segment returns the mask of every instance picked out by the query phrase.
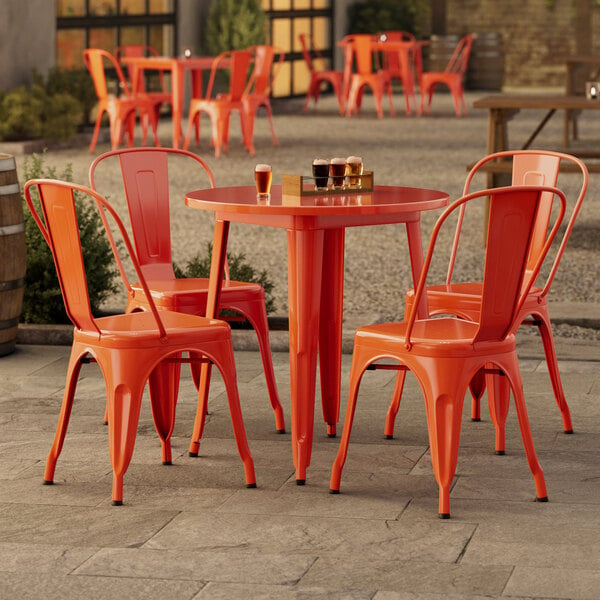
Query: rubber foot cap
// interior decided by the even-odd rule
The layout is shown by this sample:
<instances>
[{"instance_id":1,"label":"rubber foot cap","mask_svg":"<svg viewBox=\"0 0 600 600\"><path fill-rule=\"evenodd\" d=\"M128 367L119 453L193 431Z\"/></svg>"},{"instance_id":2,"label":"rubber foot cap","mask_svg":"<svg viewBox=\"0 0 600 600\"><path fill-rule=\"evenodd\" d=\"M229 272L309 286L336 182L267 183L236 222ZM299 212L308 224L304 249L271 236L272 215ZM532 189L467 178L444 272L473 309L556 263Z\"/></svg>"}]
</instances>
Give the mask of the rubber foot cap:
<instances>
[{"instance_id":1,"label":"rubber foot cap","mask_svg":"<svg viewBox=\"0 0 600 600\"><path fill-rule=\"evenodd\" d=\"M338 494L340 493L339 490L335 489L330 489L329 492L331 494Z\"/></svg>"},{"instance_id":2,"label":"rubber foot cap","mask_svg":"<svg viewBox=\"0 0 600 600\"><path fill-rule=\"evenodd\" d=\"M481 420L481 418L471 418L471 421L476 422L480 422Z\"/></svg>"},{"instance_id":3,"label":"rubber foot cap","mask_svg":"<svg viewBox=\"0 0 600 600\"><path fill-rule=\"evenodd\" d=\"M442 519L448 519L450 518L450 514L448 513L439 513L439 518Z\"/></svg>"},{"instance_id":4,"label":"rubber foot cap","mask_svg":"<svg viewBox=\"0 0 600 600\"><path fill-rule=\"evenodd\" d=\"M123 503L123 501L121 500L113 500L112 503L113 506L121 506Z\"/></svg>"},{"instance_id":5,"label":"rubber foot cap","mask_svg":"<svg viewBox=\"0 0 600 600\"><path fill-rule=\"evenodd\" d=\"M390 440L395 438L394 437L393 435L392 435L384 435L384 439Z\"/></svg>"},{"instance_id":6,"label":"rubber foot cap","mask_svg":"<svg viewBox=\"0 0 600 600\"><path fill-rule=\"evenodd\" d=\"M296 479L296 485L300 486L304 486L305 484L305 479Z\"/></svg>"},{"instance_id":7,"label":"rubber foot cap","mask_svg":"<svg viewBox=\"0 0 600 600\"><path fill-rule=\"evenodd\" d=\"M505 455L505 450L496 450L495 453L496 455L503 456Z\"/></svg>"},{"instance_id":8,"label":"rubber foot cap","mask_svg":"<svg viewBox=\"0 0 600 600\"><path fill-rule=\"evenodd\" d=\"M327 436L329 438L335 438L337 437L337 433L336 432L330 433L328 431Z\"/></svg>"},{"instance_id":9,"label":"rubber foot cap","mask_svg":"<svg viewBox=\"0 0 600 600\"><path fill-rule=\"evenodd\" d=\"M43 485L53 485L53 480L44 480L43 483Z\"/></svg>"},{"instance_id":10,"label":"rubber foot cap","mask_svg":"<svg viewBox=\"0 0 600 600\"><path fill-rule=\"evenodd\" d=\"M565 430L564 433L567 434L572 434L574 433L573 429L569 429L571 430Z\"/></svg>"},{"instance_id":11,"label":"rubber foot cap","mask_svg":"<svg viewBox=\"0 0 600 600\"><path fill-rule=\"evenodd\" d=\"M279 434L285 434L286 432L286 430L284 429L278 429L275 431Z\"/></svg>"},{"instance_id":12,"label":"rubber foot cap","mask_svg":"<svg viewBox=\"0 0 600 600\"><path fill-rule=\"evenodd\" d=\"M246 488L252 489L257 487L257 484L255 483L249 483L251 484L246 484Z\"/></svg>"},{"instance_id":13,"label":"rubber foot cap","mask_svg":"<svg viewBox=\"0 0 600 600\"><path fill-rule=\"evenodd\" d=\"M168 466L172 465L172 461L163 461L162 464L166 466Z\"/></svg>"},{"instance_id":14,"label":"rubber foot cap","mask_svg":"<svg viewBox=\"0 0 600 600\"><path fill-rule=\"evenodd\" d=\"M548 502L548 498L546 495L545 497L537 498L536 499L537 502Z\"/></svg>"},{"instance_id":15,"label":"rubber foot cap","mask_svg":"<svg viewBox=\"0 0 600 600\"><path fill-rule=\"evenodd\" d=\"M198 452L191 452L191 451L187 454L189 454L189 457L198 457Z\"/></svg>"},{"instance_id":16,"label":"rubber foot cap","mask_svg":"<svg viewBox=\"0 0 600 600\"><path fill-rule=\"evenodd\" d=\"M108 425L108 421L103 421L103 423L106 427Z\"/></svg>"}]
</instances>

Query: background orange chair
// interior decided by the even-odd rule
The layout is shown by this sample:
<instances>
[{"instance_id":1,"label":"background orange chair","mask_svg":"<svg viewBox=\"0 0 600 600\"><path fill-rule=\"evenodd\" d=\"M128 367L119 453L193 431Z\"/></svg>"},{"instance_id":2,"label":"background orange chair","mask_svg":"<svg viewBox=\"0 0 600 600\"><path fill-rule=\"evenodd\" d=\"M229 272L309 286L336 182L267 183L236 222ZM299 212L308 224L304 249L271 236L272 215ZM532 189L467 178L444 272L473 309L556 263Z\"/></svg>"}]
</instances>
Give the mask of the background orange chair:
<instances>
[{"instance_id":1,"label":"background orange chair","mask_svg":"<svg viewBox=\"0 0 600 600\"><path fill-rule=\"evenodd\" d=\"M372 91L378 117L382 119L383 113L381 105L383 94L387 93L389 99L391 115L395 114L392 98L391 80L389 73L381 69L373 70L373 48L374 36L367 34L358 34L345 37L343 43L345 58L345 72L344 77L346 81L345 88L347 94L346 113L347 117L357 113L362 103L362 98L365 87L369 87ZM352 72L353 63L355 67L355 72Z\"/></svg>"},{"instance_id":2,"label":"background orange chair","mask_svg":"<svg viewBox=\"0 0 600 600\"><path fill-rule=\"evenodd\" d=\"M113 469L112 499L115 506L123 503L123 478L132 457L144 386L149 379L153 417L163 446L163 463L166 454L170 463L170 437L174 426L175 404L169 393L173 363L180 361L182 351L190 351L202 361L211 360L219 369L225 382L235 439L244 467L247 487L256 487L253 461L247 442L239 400L230 330L226 322L170 311L158 311L155 305L125 228L115 211L105 199L93 191L78 185L52 180L31 180L25 184L25 198L34 218L51 249L57 270L67 313L74 325L74 337L68 368L64 396L55 438L46 463L44 483L53 484L56 463L64 443L82 362L90 353L100 368L106 382L110 457ZM75 202L75 192L80 202L94 203L110 216L119 231L148 302L149 311L97 318L92 315L87 290ZM41 204L42 216L38 211L34 199L36 195Z\"/></svg>"},{"instance_id":3,"label":"background orange chair","mask_svg":"<svg viewBox=\"0 0 600 600\"><path fill-rule=\"evenodd\" d=\"M122 177L136 253L154 303L160 310L171 310L197 315L206 315L209 282L208 278L176 278L172 266L169 208L170 204L168 159L187 160L190 172L198 174L197 187L205 186L206 177L213 188L214 177L207 164L199 157L187 151L169 148L136 148L108 152L96 158L90 168L90 185L97 190L99 182L113 176L118 163ZM220 295L219 310L228 309L244 316L256 330L270 401L275 414L276 429L280 434L285 432L284 416L277 389L271 354L264 290L260 284L230 280L227 268ZM140 282L130 282L120 261L114 241L110 238L121 275L128 291L127 312L150 309L149 297ZM197 456L206 414L204 398L199 405L190 453ZM196 384L199 380L198 369L193 370Z\"/></svg>"},{"instance_id":4,"label":"background orange chair","mask_svg":"<svg viewBox=\"0 0 600 600\"><path fill-rule=\"evenodd\" d=\"M157 134L157 121L151 100L144 94L133 93L130 89L121 68L113 55L103 49L85 49L83 53L84 62L92 78L98 100L97 113L94 131L88 151L93 152L97 142L103 114L107 113L109 118L110 136L112 149L116 149L122 140L125 126L127 128L128 138L128 147L133 145L136 110L140 112L142 116L148 116L153 132L156 145L160 145ZM107 65L115 71L121 95L109 94L105 69ZM143 135L142 144L146 143L146 128L143 128Z\"/></svg>"},{"instance_id":5,"label":"background orange chair","mask_svg":"<svg viewBox=\"0 0 600 600\"><path fill-rule=\"evenodd\" d=\"M139 93L144 93L147 98L151 101L157 121L158 121L162 104L172 104L172 95L166 84L163 71L159 71L160 91L148 91L146 89L143 76L138 83L138 89L132 91ZM159 52L151 46L147 45L123 45L115 48L115 57L119 60L123 57L131 57L160 56ZM133 82L131 76L131 66L128 70L130 83L130 88L133 88Z\"/></svg>"},{"instance_id":6,"label":"background orange chair","mask_svg":"<svg viewBox=\"0 0 600 600\"><path fill-rule=\"evenodd\" d=\"M244 112L246 120L247 146L252 157L255 153L253 141L254 135L254 122L259 109L264 106L268 118L274 147L279 144L275 133L270 96L274 82L281 69L285 53L275 46L267 45L257 45L248 48L253 57L253 69L243 95Z\"/></svg>"},{"instance_id":7,"label":"background orange chair","mask_svg":"<svg viewBox=\"0 0 600 600\"><path fill-rule=\"evenodd\" d=\"M230 115L233 110L239 111L243 144L250 150L251 144L248 139L250 135L247 108L243 100L243 96L248 79L248 74L252 57L250 52L246 50L223 52L213 61L205 98L201 99L191 98L188 121L188 127L184 143L184 149L188 148L191 140L192 128L195 128L196 142L199 143L201 114L205 113L210 117L212 132L211 142L214 148L216 158L220 156L222 147L227 153L228 145ZM225 61L229 61L229 93L221 93L213 97L213 88L217 72Z\"/></svg>"},{"instance_id":8,"label":"background orange chair","mask_svg":"<svg viewBox=\"0 0 600 600\"><path fill-rule=\"evenodd\" d=\"M467 67L473 39L472 34L466 34L458 43L443 73L430 71L422 73L420 85L421 85L421 110L429 113L433 94L436 85L442 84L447 86L452 94L456 115L461 116L467 114L467 108L464 101L463 88L463 80ZM425 98L427 98L427 102L425 106Z\"/></svg>"},{"instance_id":9,"label":"background orange chair","mask_svg":"<svg viewBox=\"0 0 600 600\"><path fill-rule=\"evenodd\" d=\"M524 324L537 326L542 340L548 369L556 401L561 413L565 433L573 433L573 427L570 413L563 389L558 367L548 308L548 294L588 187L588 173L584 163L576 157L558 152L539 150L525 150L500 152L486 156L475 164L466 178L464 193L469 193L474 177L493 162L504 161L505 166L512 170L512 185L556 185L561 164L572 170L580 173L579 192L570 212L570 216L545 283L541 286L534 284L527 295L515 322L515 333L519 326ZM460 209L445 284L426 287L429 315L452 314L475 322L479 320L483 282L452 282L463 224L464 210ZM471 390L473 394L472 409L472 419L478 421L480 417L480 399L487 386L490 411L496 430L495 448L498 455L505 452L505 425L508 409L508 389L493 375L484 376L481 372L472 381ZM535 224L534 241L528 261L528 270L535 264L542 249L550 217L552 194L546 194ZM385 434L388 438L393 437L394 423L399 407L404 378L404 374L399 372L393 399L386 419ZM410 312L414 299L414 290L409 290L406 299L406 317Z\"/></svg>"},{"instance_id":10,"label":"background orange chair","mask_svg":"<svg viewBox=\"0 0 600 600\"><path fill-rule=\"evenodd\" d=\"M343 72L333 70L317 69L312 55L321 63L325 62L319 50L313 46L312 39L309 35L302 33L299 38L301 44L303 57L311 76L309 85L303 110L306 111L308 107L310 99L313 98L315 107L319 97L323 84L330 84L338 100L340 116L344 114L344 99L342 94L343 78Z\"/></svg>"},{"instance_id":11,"label":"background orange chair","mask_svg":"<svg viewBox=\"0 0 600 600\"><path fill-rule=\"evenodd\" d=\"M513 393L527 459L535 481L537 500L547 501L545 480L535 452L526 410L513 330L514 323L556 234L565 211L566 196L559 190L548 186L516 186L480 191L463 197L447 208L435 225L409 317L403 322L372 325L358 328L355 336L350 378L349 399L340 447L332 469L330 488L333 493L339 491L342 469L345 462L360 382L365 369L370 366L392 368L396 365L382 365L377 362L388 357L399 362L399 369L412 371L420 384L425 400L432 466L439 488L439 516L444 519L450 516L450 486L456 470L464 395L472 378L481 368L499 373L507 379ZM425 291L427 275L440 229L449 216L463 205L490 196L490 209L479 322L452 317L417 320L416 316L420 298ZM544 200L545 192L556 195L560 203L555 221L533 265L527 264L534 240L537 215Z\"/></svg>"}]
</instances>

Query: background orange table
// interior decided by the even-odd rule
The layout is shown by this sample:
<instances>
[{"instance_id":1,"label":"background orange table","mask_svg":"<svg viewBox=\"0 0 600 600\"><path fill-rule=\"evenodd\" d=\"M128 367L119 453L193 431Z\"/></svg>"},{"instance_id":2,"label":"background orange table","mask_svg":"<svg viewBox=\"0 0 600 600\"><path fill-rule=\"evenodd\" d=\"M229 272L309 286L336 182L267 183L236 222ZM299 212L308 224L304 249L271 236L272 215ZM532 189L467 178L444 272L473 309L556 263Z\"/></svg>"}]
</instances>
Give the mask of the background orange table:
<instances>
[{"instance_id":1,"label":"background orange table","mask_svg":"<svg viewBox=\"0 0 600 600\"><path fill-rule=\"evenodd\" d=\"M323 416L330 436L335 436L339 417L345 227L406 223L413 281L416 287L423 263L420 218L421 211L442 208L448 204L449 195L442 191L395 186L378 186L370 193L322 196L283 196L281 186L272 186L270 204L257 202L255 186L241 186L199 190L186 194L186 203L189 207L215 212L215 224L207 317L216 317L230 222L239 222L287 229L289 323L291 386L292 447L297 483L304 484L312 449L317 353L319 357ZM424 317L427 313L426 297L418 310ZM203 385L207 386L206 372Z\"/></svg>"}]
</instances>

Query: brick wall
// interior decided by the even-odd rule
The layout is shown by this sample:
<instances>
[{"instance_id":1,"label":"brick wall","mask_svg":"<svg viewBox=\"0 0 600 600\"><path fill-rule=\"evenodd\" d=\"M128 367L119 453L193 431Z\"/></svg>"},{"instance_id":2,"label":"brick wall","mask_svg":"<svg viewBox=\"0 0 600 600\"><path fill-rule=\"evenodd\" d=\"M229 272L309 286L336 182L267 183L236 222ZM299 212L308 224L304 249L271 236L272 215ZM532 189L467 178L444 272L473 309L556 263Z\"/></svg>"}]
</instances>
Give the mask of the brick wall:
<instances>
[{"instance_id":1,"label":"brick wall","mask_svg":"<svg viewBox=\"0 0 600 600\"><path fill-rule=\"evenodd\" d=\"M525 87L564 86L565 80L564 56L575 54L575 15L574 0L554 0L554 7L550 9L548 0L447 0L447 34L458 34L484 32L499 32L503 35L504 55L504 86ZM594 8L592 26L594 40L600 40L600 8ZM600 55L600 43L593 41L592 52Z\"/></svg>"}]
</instances>

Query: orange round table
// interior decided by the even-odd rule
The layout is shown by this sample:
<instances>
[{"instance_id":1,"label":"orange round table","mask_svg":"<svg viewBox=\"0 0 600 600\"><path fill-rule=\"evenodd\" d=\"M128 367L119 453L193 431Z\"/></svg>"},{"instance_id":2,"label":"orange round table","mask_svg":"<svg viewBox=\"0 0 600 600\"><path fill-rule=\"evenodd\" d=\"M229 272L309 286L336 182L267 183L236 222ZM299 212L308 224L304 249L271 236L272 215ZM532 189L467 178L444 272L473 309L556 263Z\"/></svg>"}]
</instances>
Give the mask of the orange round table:
<instances>
[{"instance_id":1,"label":"orange round table","mask_svg":"<svg viewBox=\"0 0 600 600\"><path fill-rule=\"evenodd\" d=\"M320 365L322 410L328 434L335 437L340 401L341 357L345 227L406 223L413 282L415 287L424 264L420 227L420 212L445 207L449 201L449 195L443 191L397 186L375 186L373 191L358 194L293 196L282 194L281 185L271 188L271 199L269 204L257 201L255 186L222 187L195 191L186 194L186 204L193 208L215 212L215 222L207 317L215 318L222 279L230 221L287 229L288 267L289 338L291 398L292 448L297 484L304 484L312 447L317 357ZM192 445L199 443L200 428L197 416ZM207 392L209 369L203 369L202 385ZM423 316L427 315L426 297L418 310Z\"/></svg>"}]
</instances>

